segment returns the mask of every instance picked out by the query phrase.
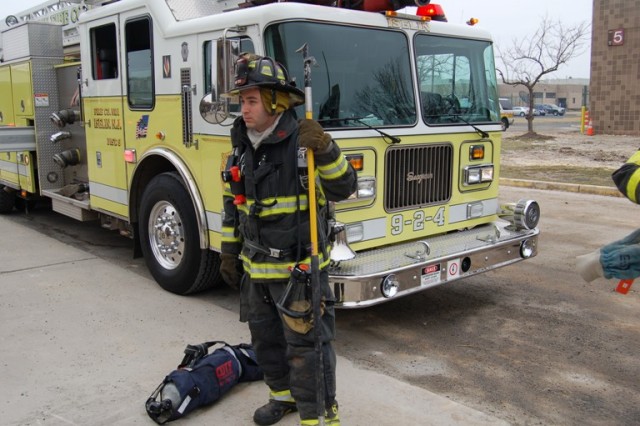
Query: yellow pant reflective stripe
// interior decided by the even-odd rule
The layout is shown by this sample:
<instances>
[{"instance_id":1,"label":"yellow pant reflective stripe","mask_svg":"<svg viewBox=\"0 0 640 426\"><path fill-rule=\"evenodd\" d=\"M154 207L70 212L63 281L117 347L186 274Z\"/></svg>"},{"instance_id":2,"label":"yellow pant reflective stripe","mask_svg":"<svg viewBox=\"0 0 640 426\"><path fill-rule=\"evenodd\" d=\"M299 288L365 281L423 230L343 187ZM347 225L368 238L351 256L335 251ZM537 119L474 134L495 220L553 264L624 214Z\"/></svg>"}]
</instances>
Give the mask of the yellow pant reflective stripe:
<instances>
[{"instance_id":1,"label":"yellow pant reflective stripe","mask_svg":"<svg viewBox=\"0 0 640 426\"><path fill-rule=\"evenodd\" d=\"M292 214L296 212L298 208L297 196L288 197L268 198L260 201L264 204L269 204L276 200L276 203L272 206L262 206L258 215L260 218L280 214ZM255 204L255 200L247 200L247 202L238 206L238 210L239 210L246 214L249 214L250 207ZM299 203L301 212L308 210L308 198L306 194L301 194Z\"/></svg>"},{"instance_id":2,"label":"yellow pant reflective stripe","mask_svg":"<svg viewBox=\"0 0 640 426\"><path fill-rule=\"evenodd\" d=\"M277 204L272 207L264 207L260 213L258 217L263 217L280 214L291 214L295 213L298 209L298 204L294 197L291 201L289 196L283 199L279 197ZM300 211L304 211L308 210L308 201L306 196L300 196Z\"/></svg>"},{"instance_id":3,"label":"yellow pant reflective stripe","mask_svg":"<svg viewBox=\"0 0 640 426\"><path fill-rule=\"evenodd\" d=\"M348 168L348 164L344 156L335 161L331 163L317 167L323 179L328 180L338 179L343 176Z\"/></svg>"},{"instance_id":4,"label":"yellow pant reflective stripe","mask_svg":"<svg viewBox=\"0 0 640 426\"><path fill-rule=\"evenodd\" d=\"M640 183L640 169L637 169L630 177L626 187L626 194L630 200L631 200L635 203L639 203L638 202L636 195L637 188Z\"/></svg>"},{"instance_id":5,"label":"yellow pant reflective stripe","mask_svg":"<svg viewBox=\"0 0 640 426\"><path fill-rule=\"evenodd\" d=\"M295 401L291 394L290 390L279 391L275 391L271 390L270 392L269 399L282 402L288 402L295 403Z\"/></svg>"},{"instance_id":6,"label":"yellow pant reflective stripe","mask_svg":"<svg viewBox=\"0 0 640 426\"><path fill-rule=\"evenodd\" d=\"M307 419L305 420L301 420L300 426L308 426L319 425L319 420L317 419ZM325 423L323 423L327 426L340 426L340 422L339 419L325 419Z\"/></svg>"},{"instance_id":7,"label":"yellow pant reflective stripe","mask_svg":"<svg viewBox=\"0 0 640 426\"><path fill-rule=\"evenodd\" d=\"M252 279L258 279L287 280L290 276L291 273L289 269L290 267L294 266L295 262L277 263L269 263L251 262L246 256L242 255L241 257L243 261L244 269L250 274ZM319 264L321 269L329 265L330 259L325 260L321 254L319 254ZM299 263L303 263L310 264L312 258L308 257Z\"/></svg>"}]
</instances>

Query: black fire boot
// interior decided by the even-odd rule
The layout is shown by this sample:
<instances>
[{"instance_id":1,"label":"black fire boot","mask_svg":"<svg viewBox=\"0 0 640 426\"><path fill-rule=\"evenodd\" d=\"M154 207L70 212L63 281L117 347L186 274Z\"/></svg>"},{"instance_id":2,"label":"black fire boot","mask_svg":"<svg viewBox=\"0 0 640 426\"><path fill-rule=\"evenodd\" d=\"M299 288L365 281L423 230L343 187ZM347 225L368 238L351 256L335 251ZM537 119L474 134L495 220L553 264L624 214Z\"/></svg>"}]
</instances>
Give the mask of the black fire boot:
<instances>
[{"instance_id":1,"label":"black fire boot","mask_svg":"<svg viewBox=\"0 0 640 426\"><path fill-rule=\"evenodd\" d=\"M255 423L262 426L273 425L279 421L287 414L297 411L296 403L292 402L283 402L274 400L270 400L269 402L256 410L253 418Z\"/></svg>"}]
</instances>

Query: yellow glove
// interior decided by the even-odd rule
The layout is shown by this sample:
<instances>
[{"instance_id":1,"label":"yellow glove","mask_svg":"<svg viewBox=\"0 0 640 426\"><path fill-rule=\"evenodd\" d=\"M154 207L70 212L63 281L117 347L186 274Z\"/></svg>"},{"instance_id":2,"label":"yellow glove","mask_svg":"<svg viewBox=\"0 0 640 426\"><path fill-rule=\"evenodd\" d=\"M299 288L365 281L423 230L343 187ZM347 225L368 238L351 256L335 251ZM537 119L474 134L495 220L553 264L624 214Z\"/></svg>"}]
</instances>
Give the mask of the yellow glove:
<instances>
[{"instance_id":1,"label":"yellow glove","mask_svg":"<svg viewBox=\"0 0 640 426\"><path fill-rule=\"evenodd\" d=\"M324 132L324 130L318 122L310 119L301 119L299 122L299 143L301 147L305 147L314 151L315 152L323 152L327 150L332 140L330 135Z\"/></svg>"}]
</instances>

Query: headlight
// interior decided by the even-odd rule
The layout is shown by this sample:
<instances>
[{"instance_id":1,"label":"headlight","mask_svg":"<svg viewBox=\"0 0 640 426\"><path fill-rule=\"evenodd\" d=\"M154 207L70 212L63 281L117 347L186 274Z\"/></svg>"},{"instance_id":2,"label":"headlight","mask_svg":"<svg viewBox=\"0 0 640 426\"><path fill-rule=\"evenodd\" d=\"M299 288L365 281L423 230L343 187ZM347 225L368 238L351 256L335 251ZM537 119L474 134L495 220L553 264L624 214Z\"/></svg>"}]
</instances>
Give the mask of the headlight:
<instances>
[{"instance_id":1,"label":"headlight","mask_svg":"<svg viewBox=\"0 0 640 426\"><path fill-rule=\"evenodd\" d=\"M520 250L520 254L523 259L529 258L534 255L535 251L535 244L534 240L526 239L521 242Z\"/></svg>"},{"instance_id":2,"label":"headlight","mask_svg":"<svg viewBox=\"0 0 640 426\"><path fill-rule=\"evenodd\" d=\"M390 274L383 279L381 286L381 291L384 297L389 298L394 296L398 293L399 283L395 274Z\"/></svg>"},{"instance_id":3,"label":"headlight","mask_svg":"<svg viewBox=\"0 0 640 426\"><path fill-rule=\"evenodd\" d=\"M339 202L340 203L357 201L361 201L367 199L371 199L375 198L376 192L376 181L375 177L359 177L357 183L357 190L346 200Z\"/></svg>"},{"instance_id":4,"label":"headlight","mask_svg":"<svg viewBox=\"0 0 640 426\"><path fill-rule=\"evenodd\" d=\"M469 166L464 169L464 185L470 185L488 182L491 182L493 179L494 169L493 165L484 165L480 166Z\"/></svg>"}]
</instances>

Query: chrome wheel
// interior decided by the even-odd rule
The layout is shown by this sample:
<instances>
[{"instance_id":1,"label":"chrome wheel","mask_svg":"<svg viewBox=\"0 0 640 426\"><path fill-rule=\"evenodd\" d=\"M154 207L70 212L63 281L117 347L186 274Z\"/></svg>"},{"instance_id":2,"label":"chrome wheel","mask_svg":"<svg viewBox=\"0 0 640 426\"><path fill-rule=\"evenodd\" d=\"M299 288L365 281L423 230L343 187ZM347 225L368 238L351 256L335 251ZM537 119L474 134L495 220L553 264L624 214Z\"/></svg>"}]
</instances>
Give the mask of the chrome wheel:
<instances>
[{"instance_id":1,"label":"chrome wheel","mask_svg":"<svg viewBox=\"0 0 640 426\"><path fill-rule=\"evenodd\" d=\"M184 229L180 215L174 206L170 203L166 201L159 201L153 207L149 215L148 225L149 245L156 260L163 268L170 269L174 269L178 267L182 261L184 254L185 244Z\"/></svg>"}]
</instances>

